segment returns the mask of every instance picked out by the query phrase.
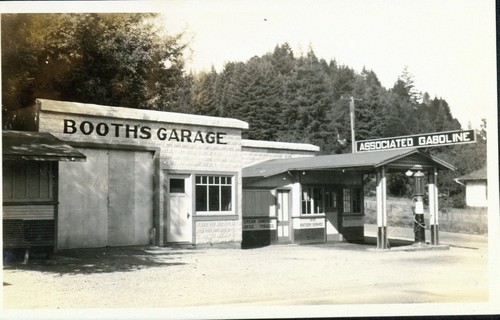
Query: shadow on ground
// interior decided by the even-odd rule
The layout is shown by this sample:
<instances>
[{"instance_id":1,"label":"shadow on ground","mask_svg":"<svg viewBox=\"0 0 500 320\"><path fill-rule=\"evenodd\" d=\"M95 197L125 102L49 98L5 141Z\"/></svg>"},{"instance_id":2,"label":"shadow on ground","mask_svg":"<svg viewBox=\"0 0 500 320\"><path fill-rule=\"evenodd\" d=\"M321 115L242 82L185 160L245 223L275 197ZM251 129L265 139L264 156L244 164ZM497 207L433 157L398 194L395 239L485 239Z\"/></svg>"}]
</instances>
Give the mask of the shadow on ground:
<instances>
[{"instance_id":1,"label":"shadow on ground","mask_svg":"<svg viewBox=\"0 0 500 320\"><path fill-rule=\"evenodd\" d=\"M364 241L348 242L344 241L334 242L330 242L318 244L309 244L307 245L327 247L333 249L343 250L362 251L372 250L377 248L377 238L373 237L365 236ZM412 245L413 241L406 240L400 239L388 239L389 244L390 248L394 248L408 246Z\"/></svg>"},{"instance_id":2,"label":"shadow on ground","mask_svg":"<svg viewBox=\"0 0 500 320\"><path fill-rule=\"evenodd\" d=\"M186 264L180 259L183 255L192 254L194 249L186 248L141 247L114 247L112 248L78 249L67 250L61 251L49 258L44 255L31 255L28 264L23 264L23 259L11 259L4 262L4 270L27 270L61 274L88 274L135 271L145 268L174 266Z\"/></svg>"}]
</instances>

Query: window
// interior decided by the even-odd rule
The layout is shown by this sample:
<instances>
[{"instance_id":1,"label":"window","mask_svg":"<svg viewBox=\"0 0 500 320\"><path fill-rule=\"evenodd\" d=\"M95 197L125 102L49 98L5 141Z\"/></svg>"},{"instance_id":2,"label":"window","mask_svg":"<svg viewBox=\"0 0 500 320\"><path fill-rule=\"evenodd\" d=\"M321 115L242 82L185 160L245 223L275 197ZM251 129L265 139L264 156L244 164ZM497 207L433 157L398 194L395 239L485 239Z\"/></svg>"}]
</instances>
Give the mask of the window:
<instances>
[{"instance_id":1,"label":"window","mask_svg":"<svg viewBox=\"0 0 500 320\"><path fill-rule=\"evenodd\" d=\"M232 177L228 176L196 176L196 212L227 212L232 211Z\"/></svg>"},{"instance_id":2,"label":"window","mask_svg":"<svg viewBox=\"0 0 500 320\"><path fill-rule=\"evenodd\" d=\"M185 193L185 179L179 179L172 178L170 181L169 189L170 193Z\"/></svg>"},{"instance_id":3,"label":"window","mask_svg":"<svg viewBox=\"0 0 500 320\"><path fill-rule=\"evenodd\" d=\"M302 214L320 214L324 213L324 189L315 187L303 187L302 192Z\"/></svg>"},{"instance_id":4,"label":"window","mask_svg":"<svg viewBox=\"0 0 500 320\"><path fill-rule=\"evenodd\" d=\"M352 188L347 187L343 188L343 212L358 213L362 212L361 211L361 189L359 188Z\"/></svg>"},{"instance_id":5,"label":"window","mask_svg":"<svg viewBox=\"0 0 500 320\"><path fill-rule=\"evenodd\" d=\"M3 164L3 186L2 190L4 202L23 202L27 201L34 202L52 201L53 197L52 186L53 188L52 175L52 166L50 162L38 161L5 161Z\"/></svg>"},{"instance_id":6,"label":"window","mask_svg":"<svg viewBox=\"0 0 500 320\"><path fill-rule=\"evenodd\" d=\"M351 212L351 192L350 188L344 188L343 191L343 212Z\"/></svg>"}]
</instances>

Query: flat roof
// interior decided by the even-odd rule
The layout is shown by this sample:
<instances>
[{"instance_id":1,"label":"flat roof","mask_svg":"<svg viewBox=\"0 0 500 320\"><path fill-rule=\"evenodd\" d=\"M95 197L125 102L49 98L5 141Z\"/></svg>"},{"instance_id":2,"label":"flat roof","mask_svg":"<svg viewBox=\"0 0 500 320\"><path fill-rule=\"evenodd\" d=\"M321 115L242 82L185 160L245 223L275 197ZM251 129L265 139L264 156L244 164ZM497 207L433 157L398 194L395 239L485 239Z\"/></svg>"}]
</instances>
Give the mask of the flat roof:
<instances>
[{"instance_id":1,"label":"flat roof","mask_svg":"<svg viewBox=\"0 0 500 320\"><path fill-rule=\"evenodd\" d=\"M391 163L411 155L418 155L431 162L439 168L447 170L455 170L455 167L433 156L414 148L413 149L390 150L373 152L345 154L327 155L301 158L268 160L243 168L243 177L268 177L289 171L312 170L345 169L365 169L372 170Z\"/></svg>"},{"instance_id":2,"label":"flat roof","mask_svg":"<svg viewBox=\"0 0 500 320\"><path fill-rule=\"evenodd\" d=\"M58 139L54 136L48 133L40 132L10 131L2 131L2 160L26 160L49 161L86 161L86 156L75 149L65 142Z\"/></svg>"},{"instance_id":3,"label":"flat roof","mask_svg":"<svg viewBox=\"0 0 500 320\"><path fill-rule=\"evenodd\" d=\"M43 99L37 99L37 104L40 111L81 115L86 116L116 118L141 120L155 122L176 123L227 128L248 129L249 127L248 123L237 119L207 116L179 113L139 109L129 108L72 102Z\"/></svg>"}]
</instances>

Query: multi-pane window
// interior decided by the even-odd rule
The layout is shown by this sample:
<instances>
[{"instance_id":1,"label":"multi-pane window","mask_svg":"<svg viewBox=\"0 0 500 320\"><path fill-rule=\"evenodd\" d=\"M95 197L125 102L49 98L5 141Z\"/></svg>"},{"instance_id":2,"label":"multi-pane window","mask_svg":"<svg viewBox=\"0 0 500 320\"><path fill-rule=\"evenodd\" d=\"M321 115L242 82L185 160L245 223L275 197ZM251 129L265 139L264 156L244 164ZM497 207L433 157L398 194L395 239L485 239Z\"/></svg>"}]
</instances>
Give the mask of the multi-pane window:
<instances>
[{"instance_id":1,"label":"multi-pane window","mask_svg":"<svg viewBox=\"0 0 500 320\"><path fill-rule=\"evenodd\" d=\"M302 187L302 200L301 198L302 205L302 214L320 214L324 213L324 189L315 187Z\"/></svg>"},{"instance_id":2,"label":"multi-pane window","mask_svg":"<svg viewBox=\"0 0 500 320\"><path fill-rule=\"evenodd\" d=\"M52 168L51 163L42 161L5 161L3 164L3 187L2 189L4 202L21 202L26 201L35 202L52 201L53 197L52 186L53 186L52 177Z\"/></svg>"},{"instance_id":3,"label":"multi-pane window","mask_svg":"<svg viewBox=\"0 0 500 320\"><path fill-rule=\"evenodd\" d=\"M361 189L359 188L352 188L347 187L343 188L343 212L360 213L361 211Z\"/></svg>"},{"instance_id":4,"label":"multi-pane window","mask_svg":"<svg viewBox=\"0 0 500 320\"><path fill-rule=\"evenodd\" d=\"M232 210L232 176L216 176L200 175L196 177L196 212L227 212Z\"/></svg>"},{"instance_id":5,"label":"multi-pane window","mask_svg":"<svg viewBox=\"0 0 500 320\"><path fill-rule=\"evenodd\" d=\"M349 188L343 188L343 212L351 212L351 189Z\"/></svg>"}]
</instances>

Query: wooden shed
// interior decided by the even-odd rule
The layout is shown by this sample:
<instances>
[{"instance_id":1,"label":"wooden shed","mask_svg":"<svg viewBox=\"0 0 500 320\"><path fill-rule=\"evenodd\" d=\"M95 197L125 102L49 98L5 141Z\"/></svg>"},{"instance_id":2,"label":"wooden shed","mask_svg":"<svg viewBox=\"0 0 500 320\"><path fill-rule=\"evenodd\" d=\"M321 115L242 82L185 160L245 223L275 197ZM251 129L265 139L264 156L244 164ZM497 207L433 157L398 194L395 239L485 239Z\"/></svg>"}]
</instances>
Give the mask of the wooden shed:
<instances>
[{"instance_id":1,"label":"wooden shed","mask_svg":"<svg viewBox=\"0 0 500 320\"><path fill-rule=\"evenodd\" d=\"M3 199L2 207L3 215L3 249L26 249L27 255L30 249L38 247L45 247L51 250L55 249L55 245L58 203L58 161L72 162L85 161L85 156L67 144L48 133L11 131L2 131Z\"/></svg>"},{"instance_id":2,"label":"wooden shed","mask_svg":"<svg viewBox=\"0 0 500 320\"><path fill-rule=\"evenodd\" d=\"M470 207L485 207L488 205L487 182L487 169L488 168L484 167L480 169L463 176L453 179L458 183L465 186L466 198L466 205Z\"/></svg>"}]
</instances>

